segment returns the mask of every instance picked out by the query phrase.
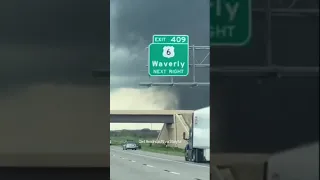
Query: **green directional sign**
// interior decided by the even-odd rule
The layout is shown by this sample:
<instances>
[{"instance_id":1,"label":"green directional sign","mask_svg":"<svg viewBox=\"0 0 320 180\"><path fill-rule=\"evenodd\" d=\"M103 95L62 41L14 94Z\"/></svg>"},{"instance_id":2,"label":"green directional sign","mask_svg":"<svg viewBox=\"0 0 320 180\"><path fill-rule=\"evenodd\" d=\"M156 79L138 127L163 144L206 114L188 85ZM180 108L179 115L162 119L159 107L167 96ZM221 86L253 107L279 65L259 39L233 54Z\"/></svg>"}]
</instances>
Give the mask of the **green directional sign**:
<instances>
[{"instance_id":1,"label":"green directional sign","mask_svg":"<svg viewBox=\"0 0 320 180\"><path fill-rule=\"evenodd\" d=\"M148 71L150 76L187 76L189 73L189 36L185 35L153 35L153 42L149 45Z\"/></svg>"},{"instance_id":2,"label":"green directional sign","mask_svg":"<svg viewBox=\"0 0 320 180\"><path fill-rule=\"evenodd\" d=\"M251 0L210 0L210 44L214 46L241 46L245 45L250 41L251 35L252 22L251 9Z\"/></svg>"}]
</instances>

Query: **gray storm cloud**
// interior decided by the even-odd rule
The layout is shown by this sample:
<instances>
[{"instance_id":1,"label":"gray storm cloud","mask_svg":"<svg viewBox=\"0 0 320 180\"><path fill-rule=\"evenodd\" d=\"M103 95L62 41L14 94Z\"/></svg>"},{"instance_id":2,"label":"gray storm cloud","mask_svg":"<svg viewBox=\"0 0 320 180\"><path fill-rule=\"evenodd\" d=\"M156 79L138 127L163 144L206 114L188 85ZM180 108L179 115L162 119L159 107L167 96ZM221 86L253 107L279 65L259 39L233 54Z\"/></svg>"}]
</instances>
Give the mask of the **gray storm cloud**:
<instances>
[{"instance_id":1,"label":"gray storm cloud","mask_svg":"<svg viewBox=\"0 0 320 180\"><path fill-rule=\"evenodd\" d=\"M178 101L175 95L175 94L172 93L151 88L145 89L125 88L121 88L111 92L110 103L110 108L113 110L149 110L170 109L174 109L178 106Z\"/></svg>"},{"instance_id":2,"label":"gray storm cloud","mask_svg":"<svg viewBox=\"0 0 320 180\"><path fill-rule=\"evenodd\" d=\"M111 25L116 25L111 28L111 39L112 43L121 44L125 43L127 45L131 43L135 44L135 39L140 38L147 41L150 43L153 34L187 34L191 36L191 43L202 45L209 45L209 26L210 4L209 0L201 0L197 1L191 0L177 0L173 1L167 0L160 1L152 0L119 1L111 0L111 6L115 9L111 9L111 14L113 15Z\"/></svg>"},{"instance_id":3,"label":"gray storm cloud","mask_svg":"<svg viewBox=\"0 0 320 180\"><path fill-rule=\"evenodd\" d=\"M135 65L136 59L140 57L138 54L131 51L127 48L123 47L116 48L112 44L110 48L111 54L111 73L110 84L111 88L110 97L110 110L155 110L170 109L174 109L178 107L178 100L174 91L170 91L170 89L140 88L138 86L139 82L147 79L134 74ZM127 64L131 64L133 67L126 70ZM114 72L113 69L116 69L119 68L119 71ZM138 61L142 65L143 61ZM136 70L140 70L137 67Z\"/></svg>"},{"instance_id":4,"label":"gray storm cloud","mask_svg":"<svg viewBox=\"0 0 320 180\"><path fill-rule=\"evenodd\" d=\"M111 52L111 87L115 93L111 93L111 104L115 104L111 108L116 107L117 103L112 100L124 102L131 101L130 96L134 95L138 97L142 100L149 98L150 99L142 104L137 103L129 107L130 103L126 104L121 108L145 108L149 107L161 109L173 108L180 109L195 109L209 104L209 87L190 88L188 87L158 88L156 92L152 89L142 89L137 85L142 81L149 81L145 65L147 64L147 52L145 49L151 41L152 35L157 34L186 34L190 36L190 44L205 46L209 44L209 0L201 0L197 1L191 0L177 0L173 1L167 0L160 1L140 0L134 1L111 1ZM204 81L209 81L209 70L197 70L197 76ZM207 52L196 52L198 60L204 57ZM170 80L167 78L152 78L153 80L162 82ZM191 77L175 78L180 81L190 81ZM116 88L123 88L117 91ZM209 63L208 59L205 63ZM115 94L118 98L114 98Z\"/></svg>"},{"instance_id":5,"label":"gray storm cloud","mask_svg":"<svg viewBox=\"0 0 320 180\"><path fill-rule=\"evenodd\" d=\"M0 19L1 23L0 36L0 153L31 152L93 152L105 153L110 148L104 143L108 138L108 132L109 126L108 119L109 98L107 81L100 81L93 78L91 71L96 68L108 67L109 54L107 49L110 43L108 36L109 26L107 13L108 1L99 1L92 3L82 0L75 1L67 0L62 1L52 0L32 0L27 2L23 0L0 1Z\"/></svg>"}]
</instances>

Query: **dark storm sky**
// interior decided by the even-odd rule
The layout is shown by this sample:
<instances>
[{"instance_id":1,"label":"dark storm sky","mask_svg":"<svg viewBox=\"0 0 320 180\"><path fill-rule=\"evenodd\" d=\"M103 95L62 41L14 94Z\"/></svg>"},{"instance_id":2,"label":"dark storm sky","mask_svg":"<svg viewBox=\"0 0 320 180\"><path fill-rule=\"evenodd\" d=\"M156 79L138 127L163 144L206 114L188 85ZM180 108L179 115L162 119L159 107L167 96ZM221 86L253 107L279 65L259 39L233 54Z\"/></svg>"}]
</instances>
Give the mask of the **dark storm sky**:
<instances>
[{"instance_id":1,"label":"dark storm sky","mask_svg":"<svg viewBox=\"0 0 320 180\"><path fill-rule=\"evenodd\" d=\"M109 15L108 1L100 0L92 2L80 0L75 1L69 0L32 0L28 1L18 0L0 1L0 112L0 139L1 145L0 152L86 152L101 152L106 153L108 148L105 142L108 138L107 133L109 129L108 117L109 95L107 87L108 81L97 81L91 77L91 69L109 66L109 55L108 51L109 41Z\"/></svg>"},{"instance_id":2,"label":"dark storm sky","mask_svg":"<svg viewBox=\"0 0 320 180\"><path fill-rule=\"evenodd\" d=\"M10 88L11 85L17 85L39 83L61 83L92 84L90 74L91 68L95 68L107 65L108 54L106 52L109 43L108 38L108 1L94 1L97 3L89 3L81 0L76 2L71 0L62 1L43 0L45 1L36 0L28 1L17 0L1 2L0 20L1 24L0 33L0 83L2 87Z\"/></svg>"},{"instance_id":3,"label":"dark storm sky","mask_svg":"<svg viewBox=\"0 0 320 180\"><path fill-rule=\"evenodd\" d=\"M132 86L138 88L139 81L148 81L148 72L142 70L148 70L145 66L147 63L147 51L143 50L151 43L153 34L186 34L190 36L190 45L205 46L209 46L209 0L201 0L197 1L191 0L164 0L160 1L154 0L136 0L134 1L111 1L111 27L110 36L112 49L111 50L111 78L112 84L111 88L123 87L127 87L128 83ZM183 87L174 87L169 90L177 94L179 101L179 109L197 109L209 105L209 87L199 87L195 88ZM209 69L196 69L197 81L209 82ZM209 51L207 50L196 51L196 59L199 63ZM132 82L121 81L124 83L113 83L113 80L118 79L123 76L132 78ZM176 82L183 81L192 81L192 70L189 77L183 78L176 78ZM152 78L156 82L167 82L171 79L165 78ZM209 64L209 58L204 63ZM162 89L168 92L168 87Z\"/></svg>"}]
</instances>

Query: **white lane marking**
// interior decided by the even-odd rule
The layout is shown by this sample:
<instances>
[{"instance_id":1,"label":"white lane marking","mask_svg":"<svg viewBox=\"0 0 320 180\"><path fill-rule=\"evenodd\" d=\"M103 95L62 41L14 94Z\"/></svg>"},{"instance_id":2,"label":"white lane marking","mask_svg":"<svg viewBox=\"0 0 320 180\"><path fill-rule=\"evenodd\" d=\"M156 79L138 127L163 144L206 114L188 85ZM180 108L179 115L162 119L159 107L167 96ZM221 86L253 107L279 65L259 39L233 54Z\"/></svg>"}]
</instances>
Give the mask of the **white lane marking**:
<instances>
[{"instance_id":1,"label":"white lane marking","mask_svg":"<svg viewBox=\"0 0 320 180\"><path fill-rule=\"evenodd\" d=\"M148 167L154 167L154 166L146 164L142 164Z\"/></svg>"},{"instance_id":2,"label":"white lane marking","mask_svg":"<svg viewBox=\"0 0 320 180\"><path fill-rule=\"evenodd\" d=\"M137 154L126 152L121 151L113 149L109 149L111 150L120 152L125 153L132 155L134 155L138 156L151 158L165 161L173 162L181 164L185 164L187 165L201 167L206 168L210 168L210 166L206 166L195 164L188 163L176 161L174 160L172 160L161 158L150 156L145 155Z\"/></svg>"},{"instance_id":3,"label":"white lane marking","mask_svg":"<svg viewBox=\"0 0 320 180\"><path fill-rule=\"evenodd\" d=\"M137 161L131 160L129 161L134 162L135 162Z\"/></svg>"},{"instance_id":4,"label":"white lane marking","mask_svg":"<svg viewBox=\"0 0 320 180\"><path fill-rule=\"evenodd\" d=\"M168 170L163 170L166 172L167 172L174 174L179 175L181 174L177 172L173 172Z\"/></svg>"}]
</instances>

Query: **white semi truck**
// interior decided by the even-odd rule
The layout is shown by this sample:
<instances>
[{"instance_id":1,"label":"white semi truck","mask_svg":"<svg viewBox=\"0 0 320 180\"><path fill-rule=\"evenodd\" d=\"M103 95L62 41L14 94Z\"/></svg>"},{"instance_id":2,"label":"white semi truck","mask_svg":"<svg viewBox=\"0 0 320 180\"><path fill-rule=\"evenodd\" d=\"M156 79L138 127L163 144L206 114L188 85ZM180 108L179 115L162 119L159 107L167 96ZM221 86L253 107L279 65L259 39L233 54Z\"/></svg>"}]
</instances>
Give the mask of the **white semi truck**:
<instances>
[{"instance_id":1,"label":"white semi truck","mask_svg":"<svg viewBox=\"0 0 320 180\"><path fill-rule=\"evenodd\" d=\"M194 112L192 116L192 125L189 131L189 136L187 139L185 131L183 134L183 139L188 141L188 143L185 149L185 160L187 161L198 162L206 162L210 161L210 107L206 107L195 111Z\"/></svg>"}]
</instances>

